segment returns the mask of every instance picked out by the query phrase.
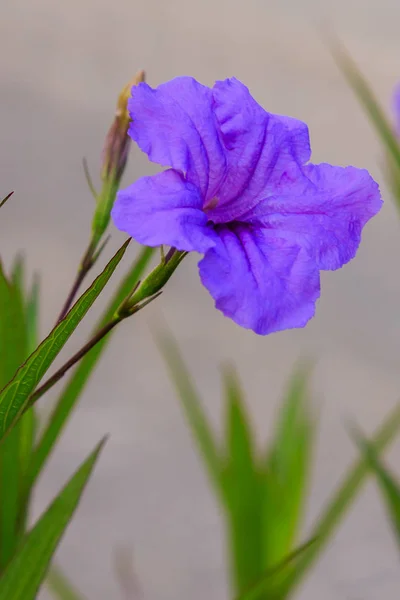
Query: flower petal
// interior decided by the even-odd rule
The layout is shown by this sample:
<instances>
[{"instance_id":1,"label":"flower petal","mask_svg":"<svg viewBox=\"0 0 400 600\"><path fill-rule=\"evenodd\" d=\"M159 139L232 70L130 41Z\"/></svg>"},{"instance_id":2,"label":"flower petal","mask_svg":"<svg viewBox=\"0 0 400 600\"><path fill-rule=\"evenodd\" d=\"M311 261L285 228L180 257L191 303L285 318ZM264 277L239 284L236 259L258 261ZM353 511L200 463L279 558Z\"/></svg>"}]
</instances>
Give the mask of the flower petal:
<instances>
[{"instance_id":1,"label":"flower petal","mask_svg":"<svg viewBox=\"0 0 400 600\"><path fill-rule=\"evenodd\" d=\"M276 195L264 199L254 210L243 216L243 221L262 224L266 227L278 229L292 234L292 239L303 246L315 259L320 269L333 270L341 267L354 257L360 243L362 229L369 219L379 211L382 205L379 187L366 170L349 167L335 167L328 164L310 165L303 167L304 177L298 179L294 182L288 182L280 189L276 188Z\"/></svg>"},{"instance_id":2,"label":"flower petal","mask_svg":"<svg viewBox=\"0 0 400 600\"><path fill-rule=\"evenodd\" d=\"M180 173L171 169L150 177L143 177L126 189L119 192L112 211L112 218L117 228L126 232L140 243L150 246L158 246L162 244L173 246L179 250L205 252L216 244L217 236L207 224L206 214L202 210L202 200L199 190L192 184L186 181Z\"/></svg>"},{"instance_id":3,"label":"flower petal","mask_svg":"<svg viewBox=\"0 0 400 600\"><path fill-rule=\"evenodd\" d=\"M209 250L198 265L202 282L216 301L216 307L241 326L252 329L259 334L266 334L280 330L304 326L315 313L315 302L319 296L319 272L315 263L304 249L291 243L274 230L258 230L248 225L232 224L228 226L223 225L216 227L222 243Z\"/></svg>"},{"instance_id":4,"label":"flower petal","mask_svg":"<svg viewBox=\"0 0 400 600\"><path fill-rule=\"evenodd\" d=\"M227 157L227 174L218 196L218 207L208 213L214 222L227 222L239 219L240 215L252 208L265 196L269 188L284 175L294 178L303 164L309 160L311 154L308 130L306 124L298 120L267 113L252 97L247 87L234 78L218 82L213 87L214 109Z\"/></svg>"},{"instance_id":5,"label":"flower petal","mask_svg":"<svg viewBox=\"0 0 400 600\"><path fill-rule=\"evenodd\" d=\"M131 137L148 156L151 161L179 170L186 174L188 180L199 188L205 200L210 199L218 188L226 168L224 151L220 141L212 108L212 91L190 77L178 77L153 89L144 82L132 89L132 97L127 104L132 120L129 131Z\"/></svg>"}]
</instances>

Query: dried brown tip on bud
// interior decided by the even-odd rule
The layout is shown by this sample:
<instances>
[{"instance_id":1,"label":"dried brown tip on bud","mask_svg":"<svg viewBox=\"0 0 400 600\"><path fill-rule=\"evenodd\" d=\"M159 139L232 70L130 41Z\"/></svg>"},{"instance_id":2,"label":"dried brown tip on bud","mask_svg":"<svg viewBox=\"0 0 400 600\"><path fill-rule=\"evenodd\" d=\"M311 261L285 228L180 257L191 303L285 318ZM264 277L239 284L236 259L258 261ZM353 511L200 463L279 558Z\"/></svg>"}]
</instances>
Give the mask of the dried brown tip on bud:
<instances>
[{"instance_id":1,"label":"dried brown tip on bud","mask_svg":"<svg viewBox=\"0 0 400 600\"><path fill-rule=\"evenodd\" d=\"M123 122L129 123L129 115L127 107L128 100L131 94L132 87L140 83L145 81L145 71L140 69L136 74L124 87L121 92L119 96L117 104L116 117Z\"/></svg>"},{"instance_id":2,"label":"dried brown tip on bud","mask_svg":"<svg viewBox=\"0 0 400 600\"><path fill-rule=\"evenodd\" d=\"M113 176L119 179L122 175L126 164L130 141L127 134L129 126L130 118L128 110L128 100L131 94L132 87L140 83L145 81L145 74L144 70L140 70L136 74L124 87L119 95L114 119L107 135L103 152L102 171L103 178Z\"/></svg>"}]
</instances>

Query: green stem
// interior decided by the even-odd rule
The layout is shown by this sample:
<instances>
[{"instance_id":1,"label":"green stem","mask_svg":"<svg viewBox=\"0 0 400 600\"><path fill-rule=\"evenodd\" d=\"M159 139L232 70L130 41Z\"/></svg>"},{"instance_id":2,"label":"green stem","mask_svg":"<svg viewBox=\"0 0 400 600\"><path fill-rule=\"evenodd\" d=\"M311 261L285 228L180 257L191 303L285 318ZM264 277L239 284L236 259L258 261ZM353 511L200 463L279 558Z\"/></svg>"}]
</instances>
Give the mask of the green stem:
<instances>
[{"instance_id":1,"label":"green stem","mask_svg":"<svg viewBox=\"0 0 400 600\"><path fill-rule=\"evenodd\" d=\"M92 337L89 341L58 370L43 384L38 388L35 391L31 396L28 408L32 406L37 400L65 375L68 370L72 367L80 360L96 345L118 324L125 318L125 315L115 317Z\"/></svg>"},{"instance_id":2,"label":"green stem","mask_svg":"<svg viewBox=\"0 0 400 600\"><path fill-rule=\"evenodd\" d=\"M81 260L79 268L74 282L62 308L57 320L56 325L60 323L64 319L72 305L82 283L88 273L94 264L94 256L96 251L97 243L92 239Z\"/></svg>"},{"instance_id":3,"label":"green stem","mask_svg":"<svg viewBox=\"0 0 400 600\"><path fill-rule=\"evenodd\" d=\"M109 335L103 337L99 343L88 353L83 358L77 365L70 379L62 390L46 426L31 457L28 473L28 488L31 489L48 458L56 442L92 373L104 351L115 330L112 330ZM144 247L130 270L122 281L94 329L93 334L102 329L112 319L121 303L130 293L137 283L150 261L154 253L154 248Z\"/></svg>"}]
</instances>

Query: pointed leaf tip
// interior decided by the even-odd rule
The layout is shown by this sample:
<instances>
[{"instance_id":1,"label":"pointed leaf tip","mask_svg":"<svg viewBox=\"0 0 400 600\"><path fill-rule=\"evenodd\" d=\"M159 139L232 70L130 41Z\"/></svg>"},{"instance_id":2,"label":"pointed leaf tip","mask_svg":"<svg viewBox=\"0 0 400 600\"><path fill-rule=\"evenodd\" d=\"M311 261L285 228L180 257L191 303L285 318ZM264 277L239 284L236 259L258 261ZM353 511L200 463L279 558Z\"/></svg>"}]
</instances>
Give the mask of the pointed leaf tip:
<instances>
[{"instance_id":1,"label":"pointed leaf tip","mask_svg":"<svg viewBox=\"0 0 400 600\"><path fill-rule=\"evenodd\" d=\"M23 542L0 578L0 600L35 600L39 589L47 573L51 559L80 501L82 494L91 475L105 441L103 438L81 465L26 536Z\"/></svg>"},{"instance_id":2,"label":"pointed leaf tip","mask_svg":"<svg viewBox=\"0 0 400 600\"><path fill-rule=\"evenodd\" d=\"M7 201L8 200L9 200L14 193L15 192L10 192L7 196L0 201L0 209Z\"/></svg>"},{"instance_id":3,"label":"pointed leaf tip","mask_svg":"<svg viewBox=\"0 0 400 600\"><path fill-rule=\"evenodd\" d=\"M11 192L4 198L0 201L0 208L5 204L14 193L14 191Z\"/></svg>"},{"instance_id":4,"label":"pointed leaf tip","mask_svg":"<svg viewBox=\"0 0 400 600\"><path fill-rule=\"evenodd\" d=\"M351 435L365 459L371 470L376 477L383 496L390 519L392 523L392 529L400 546L400 487L398 483L383 464L376 449L373 444L364 437L357 428L353 426L352 428Z\"/></svg>"}]
</instances>

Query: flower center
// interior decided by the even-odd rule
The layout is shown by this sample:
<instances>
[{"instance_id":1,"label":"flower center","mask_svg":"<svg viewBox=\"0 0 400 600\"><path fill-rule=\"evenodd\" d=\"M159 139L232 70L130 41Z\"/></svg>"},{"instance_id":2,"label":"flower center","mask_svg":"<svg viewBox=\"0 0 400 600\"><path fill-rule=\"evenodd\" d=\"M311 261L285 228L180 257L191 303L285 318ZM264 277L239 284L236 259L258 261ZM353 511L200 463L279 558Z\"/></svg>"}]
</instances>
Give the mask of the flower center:
<instances>
[{"instance_id":1,"label":"flower center","mask_svg":"<svg viewBox=\"0 0 400 600\"><path fill-rule=\"evenodd\" d=\"M212 210L217 207L218 203L218 198L216 197L214 197L211 199L204 205L203 209L206 213L208 210Z\"/></svg>"}]
</instances>

